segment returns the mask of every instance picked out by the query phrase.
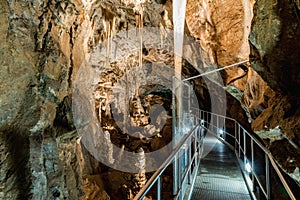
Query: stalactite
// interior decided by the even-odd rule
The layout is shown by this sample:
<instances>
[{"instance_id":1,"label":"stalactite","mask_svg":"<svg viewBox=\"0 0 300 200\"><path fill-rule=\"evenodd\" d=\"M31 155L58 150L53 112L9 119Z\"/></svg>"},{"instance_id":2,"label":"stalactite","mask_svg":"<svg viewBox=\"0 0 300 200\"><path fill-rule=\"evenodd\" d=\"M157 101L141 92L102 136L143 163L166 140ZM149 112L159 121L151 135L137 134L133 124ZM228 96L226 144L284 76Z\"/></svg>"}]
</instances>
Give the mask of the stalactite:
<instances>
[{"instance_id":1,"label":"stalactite","mask_svg":"<svg viewBox=\"0 0 300 200\"><path fill-rule=\"evenodd\" d=\"M126 127L128 120L128 109L125 108L127 108L126 105L128 105L129 101L129 99L128 95L124 95L124 105L122 106L123 108L123 115L124 113L123 118L124 116L123 121L124 127ZM127 66L125 69L124 80L125 78L125 94L129 94L128 79L127 70ZM126 131L125 129L124 131Z\"/></svg>"},{"instance_id":2,"label":"stalactite","mask_svg":"<svg viewBox=\"0 0 300 200\"><path fill-rule=\"evenodd\" d=\"M110 138L110 133L107 131L105 131L104 134L104 140L105 138L104 142L105 152L106 158L108 163L112 164L116 161L115 160L113 157L113 145Z\"/></svg>"},{"instance_id":3,"label":"stalactite","mask_svg":"<svg viewBox=\"0 0 300 200\"><path fill-rule=\"evenodd\" d=\"M138 96L138 88L140 84L140 71L142 67L143 61L143 35L142 37L143 31L143 26L144 8L143 1L138 1L136 7L134 8L136 21L136 27L138 30L139 45L138 52L138 61L139 65L138 66L135 75L136 73L135 79L136 77L136 88L135 95Z\"/></svg>"},{"instance_id":4,"label":"stalactite","mask_svg":"<svg viewBox=\"0 0 300 200\"><path fill-rule=\"evenodd\" d=\"M106 57L107 65L110 65L109 57L110 55L111 39L110 36L111 38L110 32L111 34L111 25L108 20L107 22L106 20L107 26L107 39L106 37L107 41L107 53Z\"/></svg>"},{"instance_id":5,"label":"stalactite","mask_svg":"<svg viewBox=\"0 0 300 200\"><path fill-rule=\"evenodd\" d=\"M120 162L122 159L125 148L125 146L126 145L122 144L121 149L119 155L118 154L115 164L114 162L115 169L119 164L120 166Z\"/></svg>"},{"instance_id":6,"label":"stalactite","mask_svg":"<svg viewBox=\"0 0 300 200\"><path fill-rule=\"evenodd\" d=\"M160 46L161 44L161 48L163 48L164 42L164 40L166 36L165 37L166 33L165 35L165 30L163 25L161 22L160 27L160 34L161 38L160 36L161 42Z\"/></svg>"},{"instance_id":7,"label":"stalactite","mask_svg":"<svg viewBox=\"0 0 300 200\"><path fill-rule=\"evenodd\" d=\"M140 69L142 67L143 51L143 34L142 36L143 32L142 34L143 28L143 8L142 6L141 12L139 18L140 16L139 23L139 34L140 42L139 57L139 65Z\"/></svg>"}]
</instances>

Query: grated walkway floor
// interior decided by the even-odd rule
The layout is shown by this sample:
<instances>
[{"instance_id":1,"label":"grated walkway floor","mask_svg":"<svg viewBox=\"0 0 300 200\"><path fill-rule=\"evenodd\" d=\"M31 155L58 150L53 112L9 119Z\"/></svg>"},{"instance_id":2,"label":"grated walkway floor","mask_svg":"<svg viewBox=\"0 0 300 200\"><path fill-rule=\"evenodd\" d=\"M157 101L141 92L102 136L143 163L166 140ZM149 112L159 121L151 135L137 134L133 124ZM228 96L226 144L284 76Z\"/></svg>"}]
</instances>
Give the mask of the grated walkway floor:
<instances>
[{"instance_id":1,"label":"grated walkway floor","mask_svg":"<svg viewBox=\"0 0 300 200\"><path fill-rule=\"evenodd\" d=\"M248 190L234 154L228 147L213 136L208 133L204 140L204 148L203 157L201 160L200 167L195 183L191 199L194 200L246 200L251 200Z\"/></svg>"}]
</instances>

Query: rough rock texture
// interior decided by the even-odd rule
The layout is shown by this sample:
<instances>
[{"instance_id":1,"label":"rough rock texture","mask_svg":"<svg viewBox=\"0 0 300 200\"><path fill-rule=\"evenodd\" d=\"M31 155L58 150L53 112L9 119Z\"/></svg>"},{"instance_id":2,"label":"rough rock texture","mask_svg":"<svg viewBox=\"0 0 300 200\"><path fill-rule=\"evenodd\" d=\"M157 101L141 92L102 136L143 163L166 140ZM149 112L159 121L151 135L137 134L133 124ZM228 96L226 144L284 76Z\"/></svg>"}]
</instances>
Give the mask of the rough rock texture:
<instances>
[{"instance_id":1,"label":"rough rock texture","mask_svg":"<svg viewBox=\"0 0 300 200\"><path fill-rule=\"evenodd\" d=\"M98 43L121 30L126 30L139 25L138 16L141 12L141 7L136 5L136 0L112 0L106 1L86 0L61 0L10 1L1 0L0 15L0 142L0 199L117 199L122 195L129 199L133 197L133 188L139 188L139 184L144 184L145 174L135 175L122 173L107 168L96 160L81 143L81 139L76 132L71 111L72 101L72 86L82 63ZM266 125L271 128L280 124L283 131L292 142L299 146L299 86L299 44L292 38L299 38L299 13L292 1L268 1L258 0L256 6L251 37L252 47L251 56L253 68L261 75L262 79L246 65L236 67L223 74L225 84L232 84L244 93L242 101L255 121L251 124L255 130L259 130ZM252 14L252 1L224 1L188 0L186 24L190 35L197 39L204 49L203 58L219 65L226 65L248 58L249 50L247 42ZM172 1L156 0L158 1L144 1L144 26L152 26L162 28L172 28ZM248 127L247 118L238 101L227 95L229 116L241 119L241 123ZM209 108L206 87L202 80L195 83L202 108ZM147 148L158 149L171 138L160 139L160 135L156 135L151 142L142 143ZM142 110L138 105L131 117L135 124L141 125L146 113L146 107ZM195 66L201 68L203 64L195 56L196 49L192 46L186 49L185 54ZM163 58L172 65L170 56L161 52L149 51L150 58ZM161 103L161 97L148 94L140 98ZM285 165L283 157L277 159L291 172L295 169L297 161L290 165ZM142 141L134 141L126 147L137 150ZM172 177L165 176L164 182L165 187L171 187ZM195 71L185 68L186 76L195 75ZM275 94L265 85L264 80L275 90L282 92ZM120 143L119 137L111 137L113 143ZM108 111L99 114L107 118ZM171 123L168 124L166 132L170 132ZM146 174L146 179L151 175ZM294 93L296 97L290 97Z\"/></svg>"},{"instance_id":2,"label":"rough rock texture","mask_svg":"<svg viewBox=\"0 0 300 200\"><path fill-rule=\"evenodd\" d=\"M245 13L243 5L243 1L232 1L230 0L222 1L192 0L189 0L187 5L186 22L192 36L198 39L202 47L208 52L209 52L215 64L226 65L231 64L241 59L247 58L249 52L249 48L245 42L250 29L249 24L251 20L251 16L246 18L248 13ZM240 28L245 25L246 29Z\"/></svg>"},{"instance_id":3,"label":"rough rock texture","mask_svg":"<svg viewBox=\"0 0 300 200\"><path fill-rule=\"evenodd\" d=\"M245 0L241 1L233 1L229 0L223 1L189 0L187 6L186 23L191 35L197 39L205 51L208 52L210 59L216 64L223 66L249 59L250 49L248 42L248 38L250 31L253 14L252 8L254 2ZM239 92L242 96L240 100L246 112L248 113L249 121L251 121L257 117L268 105L268 100L274 95L272 91L265 81L253 70L249 64L244 64L230 68L221 74L225 85L230 85L236 87Z\"/></svg>"},{"instance_id":4,"label":"rough rock texture","mask_svg":"<svg viewBox=\"0 0 300 200\"><path fill-rule=\"evenodd\" d=\"M250 52L248 41L248 36L250 32L250 28L252 17L252 6L253 2L248 0L241 0L237 1L227 0L223 1L195 0L189 0L187 5L186 22L191 35L197 39L205 51L208 52L211 59L214 64L222 66L230 65L231 64L242 61L247 60ZM247 80L245 72L240 67L235 67L228 69L223 73L224 83L227 84L232 84L236 86L241 90L243 90Z\"/></svg>"},{"instance_id":5,"label":"rough rock texture","mask_svg":"<svg viewBox=\"0 0 300 200\"><path fill-rule=\"evenodd\" d=\"M300 145L299 130L299 110L300 103L299 98L295 99L292 97L276 94L269 101L268 107L253 121L252 125L255 130L263 130L265 125L268 128L273 128L279 125L285 134L291 139L299 146Z\"/></svg>"},{"instance_id":6,"label":"rough rock texture","mask_svg":"<svg viewBox=\"0 0 300 200\"><path fill-rule=\"evenodd\" d=\"M135 2L121 1L82 1L78 0L70 1L9 1L1 0L0 57L1 62L0 91L0 155L1 159L0 182L0 199L51 199L56 198L77 199L84 195L85 188L81 186L83 182L82 177L95 173L99 173L102 169L97 162L92 159L88 152L83 151L73 123L71 108L71 91L72 83L80 66L92 47L116 31L136 26L136 20L134 10ZM145 9L145 23L156 27L168 20L168 16L161 16L163 5L154 2Z\"/></svg>"},{"instance_id":7,"label":"rough rock texture","mask_svg":"<svg viewBox=\"0 0 300 200\"><path fill-rule=\"evenodd\" d=\"M88 30L86 26L87 20L85 11L88 5L78 1L71 2L63 1L36 1L32 2L24 1L2 1L1 25L1 134L8 139L3 143L4 149L9 148L11 150L2 152L6 158L16 160L11 165L1 169L1 185L2 198L7 199L23 198L41 199L52 198L58 196L72 199L79 196L80 170L77 163L79 159L75 156L77 151L75 143L67 148L62 146L70 144L69 140L57 140L58 137L74 129L71 112L69 99L72 74L79 67L87 49L87 42L82 41L89 35L83 30ZM9 135L24 141L14 143L12 139L7 138ZM72 155L65 157L59 155L64 153L68 150ZM21 177L24 181L19 180Z\"/></svg>"},{"instance_id":8,"label":"rough rock texture","mask_svg":"<svg viewBox=\"0 0 300 200\"><path fill-rule=\"evenodd\" d=\"M283 92L285 94L295 95L299 96L300 92L299 88L300 84L299 75L300 71L299 66L300 62L299 51L300 44L297 40L300 36L300 14L295 1L283 1L285 0L273 1L260 0L256 2L254 10L255 14L252 24L252 31L250 36L251 54L251 65L274 90Z\"/></svg>"},{"instance_id":9,"label":"rough rock texture","mask_svg":"<svg viewBox=\"0 0 300 200\"><path fill-rule=\"evenodd\" d=\"M300 15L299 6L297 7L296 1L271 1L259 0L255 2L254 11L254 16L252 24L252 30L250 35L251 59L251 65L257 72L275 92L270 97L267 108L253 121L252 126L254 130L271 129L279 126L284 137L280 137L279 141L273 142L270 139L266 141L271 151L286 171L290 173L294 171L299 165L299 155L293 162L289 162L286 155L294 155L296 151L299 153L299 141L300 136L299 123L300 118L299 111L300 94L299 91L299 76L300 72L299 67L300 63L299 50L300 44L298 41L300 37ZM300 183L300 174L293 177ZM286 153L277 153L280 151ZM288 148L286 144L290 145Z\"/></svg>"},{"instance_id":10,"label":"rough rock texture","mask_svg":"<svg viewBox=\"0 0 300 200\"><path fill-rule=\"evenodd\" d=\"M243 94L241 98L241 102L244 106L244 107L249 113L249 121L253 121L253 119L255 119L260 115L262 111L268 107L268 103L273 96L274 96L274 92L258 74L251 68L250 67L248 72L247 79L247 83L244 90Z\"/></svg>"}]
</instances>

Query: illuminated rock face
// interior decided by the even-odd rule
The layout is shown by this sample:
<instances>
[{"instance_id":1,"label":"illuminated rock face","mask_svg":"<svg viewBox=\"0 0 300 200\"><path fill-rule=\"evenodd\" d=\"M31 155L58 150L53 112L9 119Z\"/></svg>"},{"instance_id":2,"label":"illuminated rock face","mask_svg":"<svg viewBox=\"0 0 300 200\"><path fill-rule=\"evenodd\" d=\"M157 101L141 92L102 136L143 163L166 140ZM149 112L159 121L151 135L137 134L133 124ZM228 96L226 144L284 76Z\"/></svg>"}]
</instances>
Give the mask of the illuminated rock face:
<instances>
[{"instance_id":1,"label":"illuminated rock face","mask_svg":"<svg viewBox=\"0 0 300 200\"><path fill-rule=\"evenodd\" d=\"M60 1L37 0L31 3L22 0L17 2L11 1L2 2L0 9L0 63L0 199L30 198L35 199L50 199L56 197L70 199L109 199L113 190L118 190L122 195L132 198L134 183L144 184L144 173L139 181L133 175L110 171L90 156L88 152L81 144L73 123L71 108L72 90L73 82L82 63L96 45L118 31L133 28L137 25L136 16L142 9L131 0L87 1L80 0ZM247 59L250 52L248 38L250 32L251 64L254 69L243 70L250 65L233 68L222 74L225 83L233 85L243 92L240 102L247 107L253 121L252 126L254 130L260 130L266 125L270 128L280 125L284 134L299 146L300 137L299 124L299 46L299 11L292 2L258 0L255 5L253 22L251 27L253 1L237 1L227 0L223 1L189 0L187 5L186 32L195 38L208 54L207 58L215 63L223 66ZM172 8L171 1L145 1L144 14L144 26L172 28ZM241 108L238 101L228 97L230 115L248 121ZM294 161L289 165L276 150L277 159L291 173L299 163L299 157L292 156L293 150L288 153ZM132 114L132 122L141 126L147 111L136 108L136 112ZM152 149L159 149L164 143L159 134L151 145ZM201 82L195 82L199 96L205 101L205 91ZM149 55L166 56L166 62L171 62L169 55L149 51ZM160 97L148 95L149 101L161 101ZM166 133L171 131L171 125L168 119ZM171 185L171 178L166 176L167 185ZM201 102L202 107L209 106L209 102ZM186 77L194 73L186 69ZM107 179L110 190L105 190ZM280 147L277 142L270 148ZM284 139L282 147L289 145ZM138 142L130 145L137 148Z\"/></svg>"},{"instance_id":2,"label":"illuminated rock face","mask_svg":"<svg viewBox=\"0 0 300 200\"><path fill-rule=\"evenodd\" d=\"M216 64L223 66L229 65L238 62L243 61L248 59L250 51L248 42L248 38L250 31L252 16L252 1L246 0L240 0L236 1L228 0L218 0L214 1L206 0L189 0L187 7L187 19L186 23L191 35L196 38L204 49L204 50L208 52L212 61ZM234 67L226 70L223 75L224 81L227 84L231 82L234 78L241 77L232 83L232 84L236 86L241 90L243 90L247 80L247 76L242 76L246 73L238 67Z\"/></svg>"},{"instance_id":3,"label":"illuminated rock face","mask_svg":"<svg viewBox=\"0 0 300 200\"><path fill-rule=\"evenodd\" d=\"M300 43L298 41L300 37L300 25L299 21L300 11L295 1L288 2L283 0L273 1L258 0L255 4L254 9L254 17L252 22L251 33L249 38L251 50L250 58L252 66L263 79L275 92L270 99L265 110L253 121L252 126L254 130L261 130L265 127L272 129L278 125L285 136L289 139L283 139L273 142L266 141L275 157L287 172L291 174L300 166L299 153L296 149L294 144L299 147L300 145L300 126L299 122L300 102L300 94L299 90L300 82L299 78L300 72L300 59L299 55ZM291 176L300 183L300 176L295 174Z\"/></svg>"},{"instance_id":4,"label":"illuminated rock face","mask_svg":"<svg viewBox=\"0 0 300 200\"><path fill-rule=\"evenodd\" d=\"M252 24L252 31L249 38L250 39L251 53L250 57L252 66L273 89L289 95L298 96L300 95L300 90L298 89L300 85L299 75L300 71L299 66L300 62L299 51L300 43L295 41L295 39L300 37L299 12L299 7L297 7L296 2L287 2L282 0L276 1L268 1L260 0L256 2L254 11L255 13Z\"/></svg>"},{"instance_id":5,"label":"illuminated rock face","mask_svg":"<svg viewBox=\"0 0 300 200\"><path fill-rule=\"evenodd\" d=\"M133 1L48 1L40 0L32 2L24 1L13 2L7 1L1 3L0 54L1 63L0 74L0 151L0 199L15 199L19 198L46 199L60 198L77 199L86 193L86 197L104 199L109 197L104 190L101 181L96 181L90 174L99 174L105 169L89 155L80 142L73 123L71 108L72 93L71 88L79 68L91 49L100 42L118 31L135 27L136 21ZM164 10L162 2L154 2L145 8L145 24L157 27L161 24L171 24L167 14L163 15ZM89 186L95 188L90 191Z\"/></svg>"}]
</instances>

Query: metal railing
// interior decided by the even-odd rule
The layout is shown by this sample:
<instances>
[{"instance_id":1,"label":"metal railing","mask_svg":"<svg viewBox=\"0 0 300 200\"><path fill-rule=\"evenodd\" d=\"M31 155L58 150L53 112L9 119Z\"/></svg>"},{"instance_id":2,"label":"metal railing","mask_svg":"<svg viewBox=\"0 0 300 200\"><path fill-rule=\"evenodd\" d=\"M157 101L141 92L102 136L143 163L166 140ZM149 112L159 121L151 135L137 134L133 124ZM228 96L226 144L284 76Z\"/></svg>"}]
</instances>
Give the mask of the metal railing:
<instances>
[{"instance_id":1,"label":"metal railing","mask_svg":"<svg viewBox=\"0 0 300 200\"><path fill-rule=\"evenodd\" d=\"M178 177L176 181L178 181L175 197L174 199L183 199L187 188L183 188L184 185L193 185L196 177L199 166L202 150L202 146L203 138L200 124L196 124L193 129L186 133L182 139L178 143L172 152L172 153L160 167L155 172L147 182L146 184L139 192L134 198L134 200L142 200L148 193L151 189L156 184L157 188L156 195L156 199L158 200L162 199L162 195L161 186L162 177L168 166L174 164L176 160L181 160L184 156L187 160L186 165L184 166L177 166L185 171L180 172Z\"/></svg>"},{"instance_id":2,"label":"metal railing","mask_svg":"<svg viewBox=\"0 0 300 200\"><path fill-rule=\"evenodd\" d=\"M134 200L142 200L156 183L157 189L156 194L158 200L162 199L161 182L161 178L168 166L175 163L183 156L187 156L188 160L183 172L178 171L179 176L173 178L176 178L178 182L174 190L174 199L190 199L190 194L186 198L186 188L182 188L188 184L192 189L196 177L201 158L203 138L203 129L205 129L227 144L235 153L240 165L248 188L251 194L253 199L274 199L274 190L270 189L272 188L271 182L276 177L278 183L279 181L286 192L287 197L293 200L297 200L277 165L270 151L263 146L260 141L255 138L239 123L235 119L206 111L192 108L193 121L196 126L186 134L184 136L177 144L173 152L161 166L152 176L145 185L134 198ZM226 124L226 128L222 125Z\"/></svg>"},{"instance_id":3,"label":"metal railing","mask_svg":"<svg viewBox=\"0 0 300 200\"><path fill-rule=\"evenodd\" d=\"M271 184L274 179L281 183L280 189L284 188L289 198L293 200L297 200L276 163L270 151L248 132L235 119L205 111L197 109L193 109L193 113L205 123L205 129L214 134L231 148L235 153L244 174L248 188L251 192L252 197L255 199L274 199L274 190L271 189ZM218 125L223 121L227 129ZM276 191L276 195L278 195L278 191Z\"/></svg>"}]
</instances>

